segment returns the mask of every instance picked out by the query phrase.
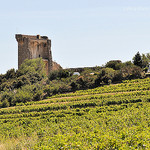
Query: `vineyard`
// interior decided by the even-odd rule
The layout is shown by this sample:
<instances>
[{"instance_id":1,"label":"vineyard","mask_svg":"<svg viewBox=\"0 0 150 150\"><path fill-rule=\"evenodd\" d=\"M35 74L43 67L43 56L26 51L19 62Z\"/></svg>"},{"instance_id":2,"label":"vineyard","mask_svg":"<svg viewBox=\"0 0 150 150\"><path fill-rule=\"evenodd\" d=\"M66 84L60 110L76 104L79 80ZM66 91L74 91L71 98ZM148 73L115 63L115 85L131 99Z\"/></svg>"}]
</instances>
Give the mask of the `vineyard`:
<instances>
[{"instance_id":1,"label":"vineyard","mask_svg":"<svg viewBox=\"0 0 150 150\"><path fill-rule=\"evenodd\" d=\"M146 150L150 149L150 77L145 79L127 80L122 83L107 85L93 89L83 90L77 91L73 93L59 94L48 98L48 99L40 101L34 101L23 103L18 103L17 106L0 109L0 150L31 150L29 149L35 150L64 149L76 149L85 150L89 149L104 150Z\"/></svg>"}]
</instances>

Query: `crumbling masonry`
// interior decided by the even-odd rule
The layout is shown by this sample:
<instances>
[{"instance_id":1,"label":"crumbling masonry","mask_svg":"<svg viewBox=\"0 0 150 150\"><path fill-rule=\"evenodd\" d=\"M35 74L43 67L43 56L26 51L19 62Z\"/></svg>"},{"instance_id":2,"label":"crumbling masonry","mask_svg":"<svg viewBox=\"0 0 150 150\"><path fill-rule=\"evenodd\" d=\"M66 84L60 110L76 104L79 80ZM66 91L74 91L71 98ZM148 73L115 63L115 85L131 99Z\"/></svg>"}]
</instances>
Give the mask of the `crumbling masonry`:
<instances>
[{"instance_id":1,"label":"crumbling masonry","mask_svg":"<svg viewBox=\"0 0 150 150\"><path fill-rule=\"evenodd\" d=\"M51 50L51 40L46 36L39 36L41 35L34 36L28 35L16 34L16 39L18 43L18 68L20 68L20 66L26 58L27 59L33 59L35 58L42 57L43 61L44 61L47 73L47 74L52 70L53 66Z\"/></svg>"}]
</instances>

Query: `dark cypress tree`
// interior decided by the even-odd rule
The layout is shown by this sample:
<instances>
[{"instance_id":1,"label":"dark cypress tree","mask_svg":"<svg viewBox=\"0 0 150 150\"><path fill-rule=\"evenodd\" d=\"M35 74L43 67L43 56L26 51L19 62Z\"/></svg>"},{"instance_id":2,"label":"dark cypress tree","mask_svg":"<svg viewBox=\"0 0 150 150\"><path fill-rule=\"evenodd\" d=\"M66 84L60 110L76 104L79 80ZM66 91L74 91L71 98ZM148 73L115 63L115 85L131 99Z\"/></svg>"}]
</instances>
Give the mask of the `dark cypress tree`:
<instances>
[{"instance_id":1,"label":"dark cypress tree","mask_svg":"<svg viewBox=\"0 0 150 150\"><path fill-rule=\"evenodd\" d=\"M135 56L133 58L133 64L142 68L142 58L139 52L137 52Z\"/></svg>"}]
</instances>

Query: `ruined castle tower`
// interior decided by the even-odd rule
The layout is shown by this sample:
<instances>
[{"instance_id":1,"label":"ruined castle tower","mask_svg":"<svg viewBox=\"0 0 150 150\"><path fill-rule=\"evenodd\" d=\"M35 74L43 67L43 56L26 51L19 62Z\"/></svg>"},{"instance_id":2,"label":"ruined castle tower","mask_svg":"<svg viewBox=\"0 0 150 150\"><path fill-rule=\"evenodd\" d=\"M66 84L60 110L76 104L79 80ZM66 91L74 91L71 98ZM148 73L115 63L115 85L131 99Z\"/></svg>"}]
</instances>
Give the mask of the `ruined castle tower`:
<instances>
[{"instance_id":1,"label":"ruined castle tower","mask_svg":"<svg viewBox=\"0 0 150 150\"><path fill-rule=\"evenodd\" d=\"M18 69L25 59L34 59L39 57L43 57L42 58L45 64L46 68L47 74L51 71L53 66L51 50L51 40L49 40L47 36L42 36L38 35L34 36L28 35L16 34L16 39L18 43Z\"/></svg>"}]
</instances>

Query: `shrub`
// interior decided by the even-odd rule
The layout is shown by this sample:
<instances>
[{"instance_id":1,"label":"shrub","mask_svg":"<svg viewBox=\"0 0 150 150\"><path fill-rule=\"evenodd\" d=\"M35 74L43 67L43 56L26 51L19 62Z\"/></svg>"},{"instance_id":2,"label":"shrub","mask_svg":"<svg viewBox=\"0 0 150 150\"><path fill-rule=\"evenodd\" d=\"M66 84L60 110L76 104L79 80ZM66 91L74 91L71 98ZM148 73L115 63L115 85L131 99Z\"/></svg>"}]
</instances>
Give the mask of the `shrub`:
<instances>
[{"instance_id":1,"label":"shrub","mask_svg":"<svg viewBox=\"0 0 150 150\"><path fill-rule=\"evenodd\" d=\"M50 72L50 73L48 77L50 81L57 79L66 78L70 76L69 72L67 70L59 69L61 70L57 70Z\"/></svg>"},{"instance_id":2,"label":"shrub","mask_svg":"<svg viewBox=\"0 0 150 150\"><path fill-rule=\"evenodd\" d=\"M16 77L16 74L15 69L11 69L7 71L5 75L6 80L7 79L11 78L11 79Z\"/></svg>"},{"instance_id":3,"label":"shrub","mask_svg":"<svg viewBox=\"0 0 150 150\"><path fill-rule=\"evenodd\" d=\"M107 62L105 66L106 67L111 68L115 70L117 70L121 69L123 64L122 63L120 60L110 60L112 61Z\"/></svg>"},{"instance_id":4,"label":"shrub","mask_svg":"<svg viewBox=\"0 0 150 150\"><path fill-rule=\"evenodd\" d=\"M104 68L104 70L103 68L95 81L95 83L98 87L103 81L104 84L108 84L108 80L110 84L111 80L112 81L115 75L115 70L111 68Z\"/></svg>"},{"instance_id":5,"label":"shrub","mask_svg":"<svg viewBox=\"0 0 150 150\"><path fill-rule=\"evenodd\" d=\"M15 88L19 88L25 85L31 84L30 79L26 76L28 75L23 75L19 77L18 78L16 82L16 79L13 83L13 85Z\"/></svg>"},{"instance_id":6,"label":"shrub","mask_svg":"<svg viewBox=\"0 0 150 150\"><path fill-rule=\"evenodd\" d=\"M7 99L7 101L9 104L10 107L12 105L12 101L14 97L14 92L13 92L6 90L5 92L1 93L0 100L1 102L5 101L4 103L6 103L5 99L6 101Z\"/></svg>"},{"instance_id":7,"label":"shrub","mask_svg":"<svg viewBox=\"0 0 150 150\"><path fill-rule=\"evenodd\" d=\"M123 79L122 74L120 70L116 70L114 75L113 82L121 82Z\"/></svg>"},{"instance_id":8,"label":"shrub","mask_svg":"<svg viewBox=\"0 0 150 150\"><path fill-rule=\"evenodd\" d=\"M3 108L11 106L10 105L7 99L4 99L2 102L1 107Z\"/></svg>"},{"instance_id":9,"label":"shrub","mask_svg":"<svg viewBox=\"0 0 150 150\"><path fill-rule=\"evenodd\" d=\"M145 76L144 72L143 71L140 67L136 66L127 66L123 68L122 67L121 72L122 76L124 80L131 79L144 78Z\"/></svg>"},{"instance_id":10,"label":"shrub","mask_svg":"<svg viewBox=\"0 0 150 150\"><path fill-rule=\"evenodd\" d=\"M46 85L44 88L43 92L45 93L44 98L52 96L52 92L53 94L52 89L50 85Z\"/></svg>"},{"instance_id":11,"label":"shrub","mask_svg":"<svg viewBox=\"0 0 150 150\"><path fill-rule=\"evenodd\" d=\"M78 88L78 84L77 83L73 81L70 85L71 86L71 90L74 91L76 91Z\"/></svg>"},{"instance_id":12,"label":"shrub","mask_svg":"<svg viewBox=\"0 0 150 150\"><path fill-rule=\"evenodd\" d=\"M46 72L45 65L42 59L43 58L38 58L36 59L32 59L28 60L28 59L24 61L24 63L19 67L21 68L17 71L17 75L18 77L24 75L25 75L29 78L32 83L36 83L37 81L41 81L43 77L44 79L46 76Z\"/></svg>"}]
</instances>

